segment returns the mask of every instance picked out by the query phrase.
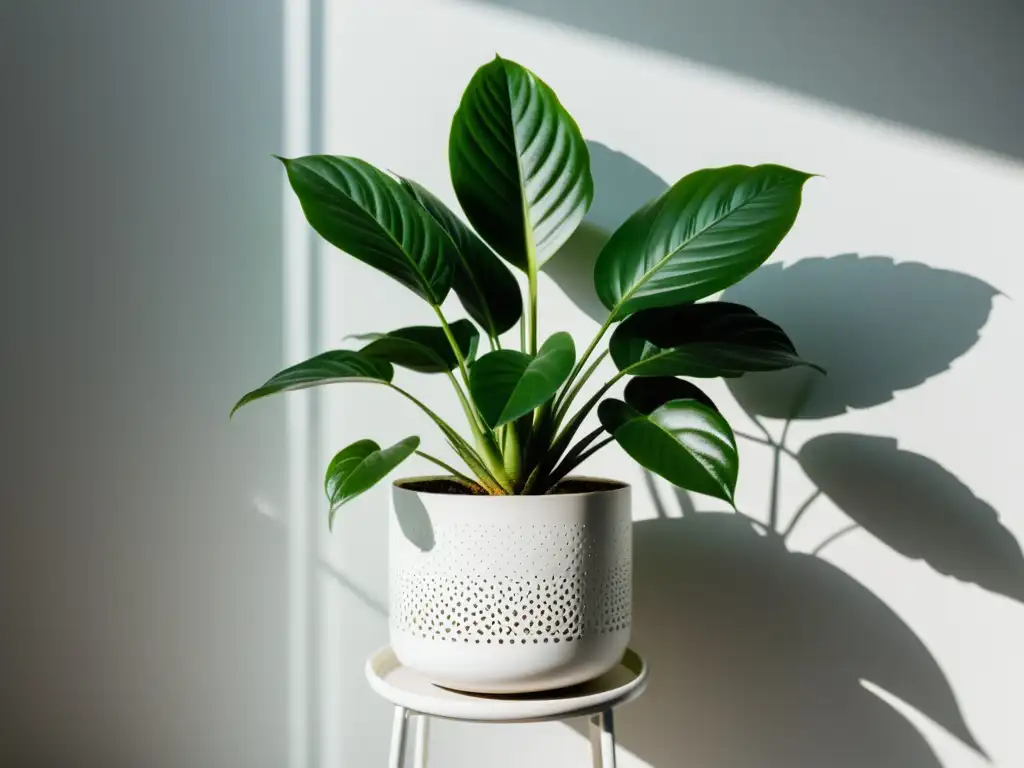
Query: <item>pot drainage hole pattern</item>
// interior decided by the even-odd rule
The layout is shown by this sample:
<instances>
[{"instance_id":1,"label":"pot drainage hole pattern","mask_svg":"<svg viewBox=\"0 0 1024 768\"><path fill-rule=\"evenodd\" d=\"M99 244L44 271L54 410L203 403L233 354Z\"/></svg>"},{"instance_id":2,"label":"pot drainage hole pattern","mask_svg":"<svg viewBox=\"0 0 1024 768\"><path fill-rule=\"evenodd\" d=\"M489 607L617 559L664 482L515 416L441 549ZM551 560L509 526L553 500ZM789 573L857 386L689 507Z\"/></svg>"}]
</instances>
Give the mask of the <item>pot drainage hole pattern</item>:
<instances>
[{"instance_id":1,"label":"pot drainage hole pattern","mask_svg":"<svg viewBox=\"0 0 1024 768\"><path fill-rule=\"evenodd\" d=\"M392 572L391 615L395 628L424 639L489 645L572 642L586 636L628 629L630 622L631 565L630 522L611 530L604 529L601 536L589 535L585 525L535 525L530 527L462 524L438 536L437 546L428 553L404 546Z\"/></svg>"}]
</instances>

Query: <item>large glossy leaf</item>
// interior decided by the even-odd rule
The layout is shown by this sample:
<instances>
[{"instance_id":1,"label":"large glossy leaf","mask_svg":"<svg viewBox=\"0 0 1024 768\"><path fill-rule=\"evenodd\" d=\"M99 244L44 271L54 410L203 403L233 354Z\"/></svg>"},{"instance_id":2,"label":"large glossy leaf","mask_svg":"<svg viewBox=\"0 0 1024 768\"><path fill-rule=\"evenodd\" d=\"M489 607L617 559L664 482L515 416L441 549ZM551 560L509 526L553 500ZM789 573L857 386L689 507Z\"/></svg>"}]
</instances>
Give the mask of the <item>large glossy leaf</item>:
<instances>
[{"instance_id":1,"label":"large glossy leaf","mask_svg":"<svg viewBox=\"0 0 1024 768\"><path fill-rule=\"evenodd\" d=\"M354 381L390 382L395 371L389 362L364 355L358 352L346 350L336 350L323 353L277 373L260 387L244 395L232 409L232 414L245 404L276 393L297 390L326 384Z\"/></svg>"},{"instance_id":2,"label":"large glossy leaf","mask_svg":"<svg viewBox=\"0 0 1024 768\"><path fill-rule=\"evenodd\" d=\"M690 382L672 377L643 377L631 379L624 388L623 399L632 407L644 415L650 414L658 408L673 400L694 400L705 405L713 410L718 410L711 398L698 387Z\"/></svg>"},{"instance_id":3,"label":"large glossy leaf","mask_svg":"<svg viewBox=\"0 0 1024 768\"><path fill-rule=\"evenodd\" d=\"M800 365L821 369L801 358L785 333L780 327L745 306L723 302L711 302L700 304L688 304L675 307L644 310L630 316L616 328L609 345L612 358L619 369L635 376L736 377L746 372L778 370Z\"/></svg>"},{"instance_id":4,"label":"large glossy leaf","mask_svg":"<svg viewBox=\"0 0 1024 768\"><path fill-rule=\"evenodd\" d=\"M739 281L766 260L791 228L800 206L802 186L810 175L777 165L733 166L698 171L687 176L636 212L614 233L601 252L595 266L595 287L602 302L618 319L644 308L671 306L707 297Z\"/></svg>"},{"instance_id":5,"label":"large glossy leaf","mask_svg":"<svg viewBox=\"0 0 1024 768\"><path fill-rule=\"evenodd\" d=\"M402 185L447 233L456 245L456 252L459 260L453 276L453 288L468 313L490 336L495 337L513 327L522 315L522 300L519 285L512 273L476 234L473 230L432 193L417 183L408 179L401 179Z\"/></svg>"},{"instance_id":6,"label":"large glossy leaf","mask_svg":"<svg viewBox=\"0 0 1024 768\"><path fill-rule=\"evenodd\" d=\"M290 182L312 227L327 241L358 259L386 273L432 304L440 305L451 287L457 259L452 241L440 226L396 180L364 161L349 157L317 155L283 160Z\"/></svg>"},{"instance_id":7,"label":"large glossy leaf","mask_svg":"<svg viewBox=\"0 0 1024 768\"><path fill-rule=\"evenodd\" d=\"M518 64L498 57L477 71L465 91L453 120L449 142L449 160L453 185L461 205L477 232L506 260L525 271L538 268L554 254L578 226L589 207L594 193L588 151L579 129L552 90L533 73Z\"/></svg>"},{"instance_id":8,"label":"large glossy leaf","mask_svg":"<svg viewBox=\"0 0 1024 768\"><path fill-rule=\"evenodd\" d=\"M370 488L382 479L416 450L421 442L417 436L411 436L386 449L381 449L376 442L366 439L357 441L338 452L329 464L325 478L325 491L331 506L329 521L331 527L337 508Z\"/></svg>"},{"instance_id":9,"label":"large glossy leaf","mask_svg":"<svg viewBox=\"0 0 1024 768\"><path fill-rule=\"evenodd\" d=\"M551 336L541 347L536 356L512 350L499 350L483 356L470 369L470 391L485 421L492 427L500 426L530 412L551 398L568 376L575 362L575 348L571 336L563 331Z\"/></svg>"},{"instance_id":10,"label":"large glossy leaf","mask_svg":"<svg viewBox=\"0 0 1024 768\"><path fill-rule=\"evenodd\" d=\"M669 401L646 416L621 400L609 399L602 402L597 411L601 423L628 455L644 467L680 487L732 502L738 475L739 459L732 430L720 413L704 404L692 399Z\"/></svg>"},{"instance_id":11,"label":"large glossy leaf","mask_svg":"<svg viewBox=\"0 0 1024 768\"><path fill-rule=\"evenodd\" d=\"M457 365L457 358L443 329L435 326L412 326L375 336L371 342L360 350L363 355L422 373L441 373L452 371ZM475 356L479 335L474 325L469 320L460 320L450 324L450 329L465 359L470 360Z\"/></svg>"}]
</instances>

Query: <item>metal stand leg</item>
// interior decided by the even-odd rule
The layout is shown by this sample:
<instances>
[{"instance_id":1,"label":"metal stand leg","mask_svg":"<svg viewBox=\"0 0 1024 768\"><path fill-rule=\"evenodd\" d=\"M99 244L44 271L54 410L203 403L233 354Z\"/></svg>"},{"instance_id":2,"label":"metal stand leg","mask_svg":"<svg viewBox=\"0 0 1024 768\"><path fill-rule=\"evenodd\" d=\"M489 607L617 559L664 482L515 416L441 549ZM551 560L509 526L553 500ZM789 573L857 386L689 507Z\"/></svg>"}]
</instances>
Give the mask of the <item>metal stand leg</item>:
<instances>
[{"instance_id":1,"label":"metal stand leg","mask_svg":"<svg viewBox=\"0 0 1024 768\"><path fill-rule=\"evenodd\" d=\"M403 768L405 747L409 714L405 708L396 706L394 714L392 735L391 740L389 762L389 768Z\"/></svg>"},{"instance_id":2,"label":"metal stand leg","mask_svg":"<svg viewBox=\"0 0 1024 768\"><path fill-rule=\"evenodd\" d=\"M613 713L611 709L590 717L590 733L593 763L594 768L616 768L614 725Z\"/></svg>"},{"instance_id":3,"label":"metal stand leg","mask_svg":"<svg viewBox=\"0 0 1024 768\"><path fill-rule=\"evenodd\" d=\"M417 724L415 733L414 748L414 768L427 768L429 731L430 717L427 715L417 715Z\"/></svg>"}]
</instances>

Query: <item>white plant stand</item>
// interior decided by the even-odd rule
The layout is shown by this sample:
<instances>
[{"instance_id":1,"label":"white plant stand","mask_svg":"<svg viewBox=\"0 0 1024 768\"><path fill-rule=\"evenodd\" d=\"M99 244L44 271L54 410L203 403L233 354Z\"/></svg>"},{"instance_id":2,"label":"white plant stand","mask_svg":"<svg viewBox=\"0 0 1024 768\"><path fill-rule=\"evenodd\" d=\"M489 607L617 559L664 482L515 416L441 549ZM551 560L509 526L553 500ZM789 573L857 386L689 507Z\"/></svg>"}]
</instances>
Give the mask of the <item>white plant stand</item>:
<instances>
[{"instance_id":1,"label":"white plant stand","mask_svg":"<svg viewBox=\"0 0 1024 768\"><path fill-rule=\"evenodd\" d=\"M502 723L525 723L550 721L589 715L593 764L594 768L616 768L613 709L640 696L646 686L647 668L641 656L628 649L620 664L609 672L591 681L566 689L525 694L481 694L460 692L434 685L421 675L400 663L388 645L367 659L365 670L368 681L375 691L395 706L389 763L389 768L403 768L410 720L416 720L413 750L414 768L427 768L429 720L434 717L475 722Z\"/></svg>"}]
</instances>

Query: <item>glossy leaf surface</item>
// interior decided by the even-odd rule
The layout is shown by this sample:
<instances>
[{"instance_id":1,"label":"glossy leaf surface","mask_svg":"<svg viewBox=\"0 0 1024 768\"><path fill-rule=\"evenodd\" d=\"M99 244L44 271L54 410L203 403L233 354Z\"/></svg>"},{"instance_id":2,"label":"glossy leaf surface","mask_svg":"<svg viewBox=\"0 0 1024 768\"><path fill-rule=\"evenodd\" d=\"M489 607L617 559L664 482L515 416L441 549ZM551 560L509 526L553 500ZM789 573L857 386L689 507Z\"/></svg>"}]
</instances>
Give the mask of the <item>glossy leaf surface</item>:
<instances>
[{"instance_id":1,"label":"glossy leaf surface","mask_svg":"<svg viewBox=\"0 0 1024 768\"><path fill-rule=\"evenodd\" d=\"M465 91L453 120L449 142L449 161L453 185L461 206L475 229L503 258L524 271L538 268L552 256L578 226L594 197L588 149L576 124L549 87L530 71L511 61L497 57L477 71Z\"/></svg>"},{"instance_id":2,"label":"glossy leaf surface","mask_svg":"<svg viewBox=\"0 0 1024 768\"><path fill-rule=\"evenodd\" d=\"M331 506L329 525L333 524L334 515L339 507L370 488L386 476L418 448L421 439L411 436L386 449L381 449L376 442L366 439L355 442L338 452L329 464L325 478L325 491Z\"/></svg>"},{"instance_id":3,"label":"glossy leaf surface","mask_svg":"<svg viewBox=\"0 0 1024 768\"><path fill-rule=\"evenodd\" d=\"M469 315L491 336L497 336L513 327L522 315L522 299L518 283L511 272L469 226L432 193L414 181L401 179L402 185L446 232L455 244L458 260L454 273L452 286Z\"/></svg>"},{"instance_id":4,"label":"glossy leaf surface","mask_svg":"<svg viewBox=\"0 0 1024 768\"><path fill-rule=\"evenodd\" d=\"M575 362L575 348L571 336L564 332L553 334L542 346L535 357L515 350L499 350L483 356L470 369L470 391L485 421L492 427L500 426L528 413L553 397L568 376Z\"/></svg>"},{"instance_id":5,"label":"glossy leaf surface","mask_svg":"<svg viewBox=\"0 0 1024 768\"><path fill-rule=\"evenodd\" d=\"M647 415L668 402L675 400L694 400L716 411L718 410L711 398L698 387L690 382L674 377L638 377L630 380L625 387L623 395L625 402L641 413Z\"/></svg>"},{"instance_id":6,"label":"glossy leaf surface","mask_svg":"<svg viewBox=\"0 0 1024 768\"><path fill-rule=\"evenodd\" d=\"M800 206L802 186L810 175L777 165L737 166L700 170L687 176L632 215L612 236L598 257L595 267L595 287L602 302L618 319L644 308L672 306L705 298L737 282L766 260L791 228Z\"/></svg>"},{"instance_id":7,"label":"glossy leaf surface","mask_svg":"<svg viewBox=\"0 0 1024 768\"><path fill-rule=\"evenodd\" d=\"M378 335L367 345L360 350L363 355L422 373L443 373L457 368L457 358L442 328L433 326L413 326ZM470 360L475 356L479 335L475 326L469 320L460 320L450 324L450 329L465 359Z\"/></svg>"},{"instance_id":8,"label":"glossy leaf surface","mask_svg":"<svg viewBox=\"0 0 1024 768\"><path fill-rule=\"evenodd\" d=\"M349 157L316 155L283 160L292 187L311 226L327 241L356 258L386 273L433 305L440 305L451 287L457 260L453 243L441 227L396 180L364 161Z\"/></svg>"},{"instance_id":9,"label":"glossy leaf surface","mask_svg":"<svg viewBox=\"0 0 1024 768\"><path fill-rule=\"evenodd\" d=\"M232 414L245 404L276 393L303 389L315 386L352 381L390 382L395 374L391 363L348 350L336 350L323 353L277 373L260 387L244 395L232 409Z\"/></svg>"},{"instance_id":10,"label":"glossy leaf surface","mask_svg":"<svg viewBox=\"0 0 1024 768\"><path fill-rule=\"evenodd\" d=\"M612 359L619 369L635 376L736 377L746 372L778 370L800 365L821 369L801 358L785 333L780 327L745 306L723 302L696 303L674 307L644 310L630 316L615 329L609 344Z\"/></svg>"},{"instance_id":11,"label":"glossy leaf surface","mask_svg":"<svg viewBox=\"0 0 1024 768\"><path fill-rule=\"evenodd\" d=\"M621 400L610 399L602 402L597 412L601 423L628 455L645 468L680 487L732 502L738 474L739 459L732 430L720 413L693 399L669 401L646 416Z\"/></svg>"}]
</instances>

